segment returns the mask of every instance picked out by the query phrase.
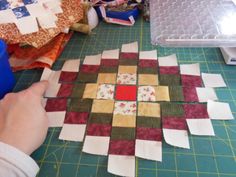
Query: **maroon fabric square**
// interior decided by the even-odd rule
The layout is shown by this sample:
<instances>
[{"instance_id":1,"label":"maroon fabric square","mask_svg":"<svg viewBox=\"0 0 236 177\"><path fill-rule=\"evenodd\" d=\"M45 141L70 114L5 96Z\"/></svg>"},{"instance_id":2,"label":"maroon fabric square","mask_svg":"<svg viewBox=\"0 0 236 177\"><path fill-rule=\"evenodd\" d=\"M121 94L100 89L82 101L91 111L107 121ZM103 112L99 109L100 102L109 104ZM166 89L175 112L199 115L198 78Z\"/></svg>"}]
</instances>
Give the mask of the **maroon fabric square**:
<instances>
[{"instance_id":1,"label":"maroon fabric square","mask_svg":"<svg viewBox=\"0 0 236 177\"><path fill-rule=\"evenodd\" d=\"M61 84L60 88L57 94L57 97L69 97L71 95L73 88L74 85L72 84Z\"/></svg>"},{"instance_id":2,"label":"maroon fabric square","mask_svg":"<svg viewBox=\"0 0 236 177\"><path fill-rule=\"evenodd\" d=\"M195 87L182 87L183 91L183 94L185 102L197 102L199 101L196 89Z\"/></svg>"},{"instance_id":3,"label":"maroon fabric square","mask_svg":"<svg viewBox=\"0 0 236 177\"><path fill-rule=\"evenodd\" d=\"M72 82L76 80L78 73L79 72L70 72L62 71L60 75L59 82Z\"/></svg>"},{"instance_id":4,"label":"maroon fabric square","mask_svg":"<svg viewBox=\"0 0 236 177\"><path fill-rule=\"evenodd\" d=\"M146 68L157 68L158 67L158 63L157 60L146 60L140 59L139 62L139 67Z\"/></svg>"},{"instance_id":5,"label":"maroon fabric square","mask_svg":"<svg viewBox=\"0 0 236 177\"><path fill-rule=\"evenodd\" d=\"M101 61L101 65L104 66L118 66L119 64L119 60L117 59L102 59Z\"/></svg>"},{"instance_id":6,"label":"maroon fabric square","mask_svg":"<svg viewBox=\"0 0 236 177\"><path fill-rule=\"evenodd\" d=\"M137 90L137 86L131 86L117 85L116 90L116 94L115 99L118 100L134 101L136 101Z\"/></svg>"},{"instance_id":7,"label":"maroon fabric square","mask_svg":"<svg viewBox=\"0 0 236 177\"><path fill-rule=\"evenodd\" d=\"M136 139L146 140L161 141L162 141L162 129L153 128L141 127L137 127L136 130Z\"/></svg>"},{"instance_id":8,"label":"maroon fabric square","mask_svg":"<svg viewBox=\"0 0 236 177\"><path fill-rule=\"evenodd\" d=\"M167 66L169 67L165 66L161 66L160 68L159 66L159 70L160 74L179 74L179 67L177 66Z\"/></svg>"},{"instance_id":9,"label":"maroon fabric square","mask_svg":"<svg viewBox=\"0 0 236 177\"><path fill-rule=\"evenodd\" d=\"M181 81L183 86L187 86L200 87L202 86L202 83L201 76L197 76L185 75L181 75Z\"/></svg>"},{"instance_id":10,"label":"maroon fabric square","mask_svg":"<svg viewBox=\"0 0 236 177\"><path fill-rule=\"evenodd\" d=\"M80 72L87 73L98 73L99 69L100 66L98 65L81 65L80 70Z\"/></svg>"},{"instance_id":11,"label":"maroon fabric square","mask_svg":"<svg viewBox=\"0 0 236 177\"><path fill-rule=\"evenodd\" d=\"M65 111L67 106L67 99L65 98L50 98L49 100L48 98L45 108L46 112L54 112L61 111Z\"/></svg>"},{"instance_id":12,"label":"maroon fabric square","mask_svg":"<svg viewBox=\"0 0 236 177\"><path fill-rule=\"evenodd\" d=\"M89 113L87 112L67 112L65 118L64 123L71 124L86 124L88 119Z\"/></svg>"},{"instance_id":13,"label":"maroon fabric square","mask_svg":"<svg viewBox=\"0 0 236 177\"><path fill-rule=\"evenodd\" d=\"M109 150L109 154L122 155L134 155L135 153L135 141L133 140L112 140L110 141Z\"/></svg>"},{"instance_id":14,"label":"maroon fabric square","mask_svg":"<svg viewBox=\"0 0 236 177\"><path fill-rule=\"evenodd\" d=\"M183 130L187 130L187 126L186 119L184 118L162 118L162 128L172 129Z\"/></svg>"},{"instance_id":15,"label":"maroon fabric square","mask_svg":"<svg viewBox=\"0 0 236 177\"><path fill-rule=\"evenodd\" d=\"M207 106L204 104L185 104L183 105L185 113L185 118L189 119L190 118L209 118L209 116L207 110Z\"/></svg>"},{"instance_id":16,"label":"maroon fabric square","mask_svg":"<svg viewBox=\"0 0 236 177\"><path fill-rule=\"evenodd\" d=\"M87 135L96 136L109 136L109 138L111 134L111 130L112 126L107 124L89 124L87 128Z\"/></svg>"},{"instance_id":17,"label":"maroon fabric square","mask_svg":"<svg viewBox=\"0 0 236 177\"><path fill-rule=\"evenodd\" d=\"M138 59L138 53L120 53L120 59Z\"/></svg>"}]
</instances>

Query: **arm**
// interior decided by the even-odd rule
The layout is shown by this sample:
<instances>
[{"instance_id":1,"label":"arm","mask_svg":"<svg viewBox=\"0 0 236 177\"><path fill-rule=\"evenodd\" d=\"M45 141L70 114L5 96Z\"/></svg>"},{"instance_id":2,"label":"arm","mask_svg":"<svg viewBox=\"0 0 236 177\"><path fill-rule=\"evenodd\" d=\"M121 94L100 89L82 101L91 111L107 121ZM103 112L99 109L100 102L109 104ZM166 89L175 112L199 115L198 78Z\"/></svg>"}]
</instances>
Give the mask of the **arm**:
<instances>
[{"instance_id":1,"label":"arm","mask_svg":"<svg viewBox=\"0 0 236 177\"><path fill-rule=\"evenodd\" d=\"M0 176L10 176L8 177L23 176L30 177L36 175L39 169L36 163L31 159L29 155L39 147L43 142L46 136L48 128L48 120L44 109L41 102L43 94L47 87L48 83L44 81L32 85L29 89L22 91L18 93L11 93L5 96L0 102Z\"/></svg>"}]
</instances>

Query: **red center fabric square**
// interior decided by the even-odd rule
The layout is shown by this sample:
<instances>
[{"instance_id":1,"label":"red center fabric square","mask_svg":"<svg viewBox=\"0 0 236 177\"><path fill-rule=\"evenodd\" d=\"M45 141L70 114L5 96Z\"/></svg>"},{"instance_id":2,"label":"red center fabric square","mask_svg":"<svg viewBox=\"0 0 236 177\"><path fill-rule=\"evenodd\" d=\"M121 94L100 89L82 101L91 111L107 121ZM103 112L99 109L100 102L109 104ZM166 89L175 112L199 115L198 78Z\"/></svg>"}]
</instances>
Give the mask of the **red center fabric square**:
<instances>
[{"instance_id":1,"label":"red center fabric square","mask_svg":"<svg viewBox=\"0 0 236 177\"><path fill-rule=\"evenodd\" d=\"M136 101L137 89L137 87L135 86L131 86L117 85L116 90L116 94L115 99L118 100L134 101Z\"/></svg>"}]
</instances>

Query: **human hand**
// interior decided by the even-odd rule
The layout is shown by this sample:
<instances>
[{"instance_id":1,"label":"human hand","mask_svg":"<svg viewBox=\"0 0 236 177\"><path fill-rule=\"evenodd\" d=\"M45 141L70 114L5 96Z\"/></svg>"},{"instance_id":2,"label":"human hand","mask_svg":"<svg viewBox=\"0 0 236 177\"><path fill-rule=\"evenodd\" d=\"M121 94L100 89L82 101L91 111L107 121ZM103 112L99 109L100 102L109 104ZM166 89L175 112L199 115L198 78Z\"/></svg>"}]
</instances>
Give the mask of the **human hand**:
<instances>
[{"instance_id":1,"label":"human hand","mask_svg":"<svg viewBox=\"0 0 236 177\"><path fill-rule=\"evenodd\" d=\"M0 141L10 145L20 150L29 155L39 147L43 142L45 140L48 128L48 119L44 108L42 105L42 96L49 85L47 81L42 81L34 84L29 88L17 93L10 93L5 96L0 102Z\"/></svg>"}]
</instances>

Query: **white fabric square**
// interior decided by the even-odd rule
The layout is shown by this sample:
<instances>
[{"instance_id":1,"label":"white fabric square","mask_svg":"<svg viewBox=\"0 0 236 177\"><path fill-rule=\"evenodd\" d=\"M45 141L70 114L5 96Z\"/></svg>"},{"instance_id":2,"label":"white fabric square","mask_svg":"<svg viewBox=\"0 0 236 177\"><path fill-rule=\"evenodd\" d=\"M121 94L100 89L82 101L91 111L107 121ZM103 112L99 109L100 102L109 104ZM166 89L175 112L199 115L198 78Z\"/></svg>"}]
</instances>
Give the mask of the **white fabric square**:
<instances>
[{"instance_id":1,"label":"white fabric square","mask_svg":"<svg viewBox=\"0 0 236 177\"><path fill-rule=\"evenodd\" d=\"M173 146L189 149L190 148L188 136L188 132L185 130L166 129L164 127L163 131L163 135L165 140L167 144L169 144Z\"/></svg>"},{"instance_id":2,"label":"white fabric square","mask_svg":"<svg viewBox=\"0 0 236 177\"><path fill-rule=\"evenodd\" d=\"M114 85L106 84L101 84L98 86L97 95L97 99L113 99L114 97L115 86Z\"/></svg>"},{"instance_id":3,"label":"white fabric square","mask_svg":"<svg viewBox=\"0 0 236 177\"><path fill-rule=\"evenodd\" d=\"M159 66L178 66L177 59L177 58L176 54L172 54L172 55L162 57L158 57Z\"/></svg>"},{"instance_id":4,"label":"white fabric square","mask_svg":"<svg viewBox=\"0 0 236 177\"><path fill-rule=\"evenodd\" d=\"M230 120L234 119L234 117L231 111L230 107L228 103L218 102L213 101L209 100L207 103L207 109L209 116L211 119L220 120Z\"/></svg>"},{"instance_id":5,"label":"white fabric square","mask_svg":"<svg viewBox=\"0 0 236 177\"><path fill-rule=\"evenodd\" d=\"M139 55L139 59L155 60L157 60L157 50L152 50L150 51L140 51Z\"/></svg>"},{"instance_id":6,"label":"white fabric square","mask_svg":"<svg viewBox=\"0 0 236 177\"><path fill-rule=\"evenodd\" d=\"M46 112L49 122L49 127L62 127L63 125L66 113L65 111L62 111L58 112Z\"/></svg>"},{"instance_id":7,"label":"white fabric square","mask_svg":"<svg viewBox=\"0 0 236 177\"><path fill-rule=\"evenodd\" d=\"M15 21L17 20L16 17L11 9L6 9L8 10L1 10L0 13L0 24L11 23L17 22Z\"/></svg>"},{"instance_id":8,"label":"white fabric square","mask_svg":"<svg viewBox=\"0 0 236 177\"><path fill-rule=\"evenodd\" d=\"M107 168L108 172L113 174L121 176L125 176L134 177L135 175L135 157L133 156L115 155L109 155L108 158L108 166Z\"/></svg>"},{"instance_id":9,"label":"white fabric square","mask_svg":"<svg viewBox=\"0 0 236 177\"><path fill-rule=\"evenodd\" d=\"M90 154L101 155L107 155L108 153L110 137L100 136L86 136L84 142L83 149L82 151Z\"/></svg>"},{"instance_id":10,"label":"white fabric square","mask_svg":"<svg viewBox=\"0 0 236 177\"><path fill-rule=\"evenodd\" d=\"M162 161L162 142L157 141L153 141L145 140L136 139L135 148L135 156L146 159L150 160L161 161Z\"/></svg>"},{"instance_id":11,"label":"white fabric square","mask_svg":"<svg viewBox=\"0 0 236 177\"><path fill-rule=\"evenodd\" d=\"M114 114L129 115L136 115L137 107L136 102L134 101L116 101L115 104Z\"/></svg>"},{"instance_id":12,"label":"white fabric square","mask_svg":"<svg viewBox=\"0 0 236 177\"><path fill-rule=\"evenodd\" d=\"M84 60L83 64L88 65L100 65L101 61L101 54L97 54L99 55L94 55L86 56Z\"/></svg>"},{"instance_id":13,"label":"white fabric square","mask_svg":"<svg viewBox=\"0 0 236 177\"><path fill-rule=\"evenodd\" d=\"M197 64L184 64L180 65L180 73L183 75L187 75L200 76L200 67L199 63L195 63Z\"/></svg>"},{"instance_id":14,"label":"white fabric square","mask_svg":"<svg viewBox=\"0 0 236 177\"><path fill-rule=\"evenodd\" d=\"M60 74L61 76L61 71L54 71L50 69L46 68L45 68L41 76L41 79L39 80L46 80L50 82L48 83L57 83L59 82Z\"/></svg>"},{"instance_id":15,"label":"white fabric square","mask_svg":"<svg viewBox=\"0 0 236 177\"><path fill-rule=\"evenodd\" d=\"M38 25L36 18L32 17L33 16L29 16L27 17L26 17L18 19L17 20L15 23L17 27L22 35L36 32L39 30Z\"/></svg>"},{"instance_id":16,"label":"white fabric square","mask_svg":"<svg viewBox=\"0 0 236 177\"><path fill-rule=\"evenodd\" d=\"M45 29L58 27L56 25L57 18L56 20L55 17L48 14L46 14L44 15L38 16L37 19L38 21L40 26Z\"/></svg>"},{"instance_id":17,"label":"white fabric square","mask_svg":"<svg viewBox=\"0 0 236 177\"><path fill-rule=\"evenodd\" d=\"M79 72L80 63L80 59L75 59L71 60L66 60L62 68L62 71L73 72Z\"/></svg>"},{"instance_id":18,"label":"white fabric square","mask_svg":"<svg viewBox=\"0 0 236 177\"><path fill-rule=\"evenodd\" d=\"M131 42L133 43L124 44L122 45L121 52L124 53L138 53L138 42Z\"/></svg>"},{"instance_id":19,"label":"white fabric square","mask_svg":"<svg viewBox=\"0 0 236 177\"><path fill-rule=\"evenodd\" d=\"M29 4L25 6L29 12L31 16L38 17L43 15L41 14L47 14L48 12L44 7L44 6L38 3L37 4L33 3L34 4Z\"/></svg>"},{"instance_id":20,"label":"white fabric square","mask_svg":"<svg viewBox=\"0 0 236 177\"><path fill-rule=\"evenodd\" d=\"M104 50L102 54L102 59L119 59L119 49L116 49L112 50Z\"/></svg>"},{"instance_id":21,"label":"white fabric square","mask_svg":"<svg viewBox=\"0 0 236 177\"><path fill-rule=\"evenodd\" d=\"M215 136L214 130L210 119L187 119L187 123L190 133L194 135L209 136Z\"/></svg>"},{"instance_id":22,"label":"white fabric square","mask_svg":"<svg viewBox=\"0 0 236 177\"><path fill-rule=\"evenodd\" d=\"M226 85L221 75L222 74L216 74L202 73L202 79L204 83L205 87L226 87Z\"/></svg>"},{"instance_id":23,"label":"white fabric square","mask_svg":"<svg viewBox=\"0 0 236 177\"><path fill-rule=\"evenodd\" d=\"M64 124L60 133L59 138L61 140L66 140L71 141L82 142L83 140L86 128L86 124Z\"/></svg>"},{"instance_id":24,"label":"white fabric square","mask_svg":"<svg viewBox=\"0 0 236 177\"><path fill-rule=\"evenodd\" d=\"M196 87L197 94L198 96L199 102L207 102L209 100L216 100L218 99L215 92L213 88L208 88Z\"/></svg>"},{"instance_id":25,"label":"white fabric square","mask_svg":"<svg viewBox=\"0 0 236 177\"><path fill-rule=\"evenodd\" d=\"M156 101L155 92L155 88L151 86L139 86L138 89L138 101Z\"/></svg>"},{"instance_id":26,"label":"white fabric square","mask_svg":"<svg viewBox=\"0 0 236 177\"><path fill-rule=\"evenodd\" d=\"M136 85L137 75L138 74L124 74L118 73L117 80L117 84L133 85Z\"/></svg>"}]
</instances>

